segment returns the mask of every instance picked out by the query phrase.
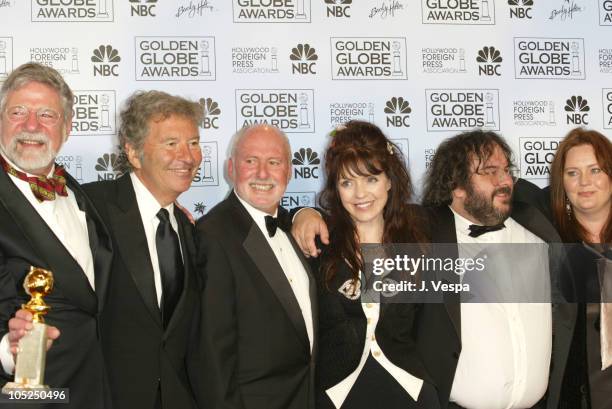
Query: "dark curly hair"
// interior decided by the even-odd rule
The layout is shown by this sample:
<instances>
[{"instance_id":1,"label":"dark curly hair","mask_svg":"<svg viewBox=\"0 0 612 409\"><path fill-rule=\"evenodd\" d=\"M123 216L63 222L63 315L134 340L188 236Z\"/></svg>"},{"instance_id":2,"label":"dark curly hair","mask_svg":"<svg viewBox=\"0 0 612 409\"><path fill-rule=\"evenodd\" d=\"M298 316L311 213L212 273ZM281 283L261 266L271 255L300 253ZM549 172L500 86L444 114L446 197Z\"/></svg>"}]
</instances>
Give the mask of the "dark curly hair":
<instances>
[{"instance_id":1,"label":"dark curly hair","mask_svg":"<svg viewBox=\"0 0 612 409\"><path fill-rule=\"evenodd\" d=\"M330 242L329 249L322 261L322 270L327 284L332 280L339 265L347 262L356 281L359 277L359 271L364 271L357 231L350 215L343 207L337 187L338 181L348 173L361 176L378 175L384 172L390 181L391 187L388 193L388 199L383 211L384 225L382 243L404 243L408 242L421 243L427 242L426 234L422 230L423 223L419 220L420 216L414 206L409 205L413 194L412 182L400 149L385 136L380 129L371 123L360 121L350 121L343 128L332 133L332 137L325 154L325 164L326 182L319 201L322 208L325 212L330 234Z\"/></svg>"},{"instance_id":2,"label":"dark curly hair","mask_svg":"<svg viewBox=\"0 0 612 409\"><path fill-rule=\"evenodd\" d=\"M445 140L438 147L429 168L426 172L424 190L422 197L422 204L428 206L449 205L452 201L452 193L454 189L468 187L472 173L471 167L472 157L477 159L477 169L491 157L496 147L501 149L508 162L509 167L513 167L512 151L503 138L494 132L481 130L471 130Z\"/></svg>"}]
</instances>

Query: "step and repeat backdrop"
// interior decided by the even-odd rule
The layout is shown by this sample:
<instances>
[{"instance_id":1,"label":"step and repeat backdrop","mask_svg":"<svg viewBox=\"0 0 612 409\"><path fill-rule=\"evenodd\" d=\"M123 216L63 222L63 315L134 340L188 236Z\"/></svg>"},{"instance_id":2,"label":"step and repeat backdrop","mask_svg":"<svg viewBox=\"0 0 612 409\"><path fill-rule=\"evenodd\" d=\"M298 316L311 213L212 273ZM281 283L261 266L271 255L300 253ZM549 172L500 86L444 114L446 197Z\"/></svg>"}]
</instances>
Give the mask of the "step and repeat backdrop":
<instances>
[{"instance_id":1,"label":"step and repeat backdrop","mask_svg":"<svg viewBox=\"0 0 612 409\"><path fill-rule=\"evenodd\" d=\"M512 145L523 177L543 186L547 183L548 167L560 139L574 126L594 128L609 136L612 129L612 0L104 0L0 0L0 82L19 64L32 60L55 68L62 73L75 92L75 108L71 136L58 159L81 182L116 178L118 113L126 97L135 90L158 89L199 101L207 113L200 130L203 161L190 190L179 199L198 217L224 198L228 191L225 160L230 136L242 126L262 122L276 125L288 134L292 147L293 176L282 204L288 207L313 205L322 182L323 153L331 130L352 118L373 122L401 147L407 158L417 186L440 142L456 133L478 127L499 131Z\"/></svg>"}]
</instances>

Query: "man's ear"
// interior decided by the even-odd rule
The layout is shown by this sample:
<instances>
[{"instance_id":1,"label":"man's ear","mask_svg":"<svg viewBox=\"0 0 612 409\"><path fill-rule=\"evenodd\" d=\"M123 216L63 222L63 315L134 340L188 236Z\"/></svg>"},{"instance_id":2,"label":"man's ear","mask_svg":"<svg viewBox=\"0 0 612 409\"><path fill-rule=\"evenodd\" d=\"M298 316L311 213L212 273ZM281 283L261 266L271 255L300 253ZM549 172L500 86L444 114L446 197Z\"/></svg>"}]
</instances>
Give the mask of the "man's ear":
<instances>
[{"instance_id":1,"label":"man's ear","mask_svg":"<svg viewBox=\"0 0 612 409\"><path fill-rule=\"evenodd\" d=\"M230 157L227 161L227 170L229 179L233 182L234 180L234 166L233 159Z\"/></svg>"},{"instance_id":2,"label":"man's ear","mask_svg":"<svg viewBox=\"0 0 612 409\"><path fill-rule=\"evenodd\" d=\"M142 166L139 153L137 151L130 143L126 143L124 147L126 153L129 161L131 165L134 169L140 169Z\"/></svg>"}]
</instances>

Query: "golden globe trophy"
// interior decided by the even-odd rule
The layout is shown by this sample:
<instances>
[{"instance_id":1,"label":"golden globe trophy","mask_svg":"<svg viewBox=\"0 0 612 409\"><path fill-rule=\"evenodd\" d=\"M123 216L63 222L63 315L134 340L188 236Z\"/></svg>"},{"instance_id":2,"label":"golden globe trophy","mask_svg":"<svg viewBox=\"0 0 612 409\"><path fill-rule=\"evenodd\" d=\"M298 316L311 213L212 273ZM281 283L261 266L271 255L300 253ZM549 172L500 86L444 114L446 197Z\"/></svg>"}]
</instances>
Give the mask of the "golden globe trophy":
<instances>
[{"instance_id":1,"label":"golden globe trophy","mask_svg":"<svg viewBox=\"0 0 612 409\"><path fill-rule=\"evenodd\" d=\"M24 289L31 297L30 301L21 307L33 314L33 327L19 342L16 360L14 382L7 383L2 389L2 393L7 393L11 390L20 389L49 389L43 384L44 380L47 339L47 327L44 323L43 317L51 308L44 302L43 297L48 295L53 287L53 275L50 271L32 266L24 281Z\"/></svg>"}]
</instances>

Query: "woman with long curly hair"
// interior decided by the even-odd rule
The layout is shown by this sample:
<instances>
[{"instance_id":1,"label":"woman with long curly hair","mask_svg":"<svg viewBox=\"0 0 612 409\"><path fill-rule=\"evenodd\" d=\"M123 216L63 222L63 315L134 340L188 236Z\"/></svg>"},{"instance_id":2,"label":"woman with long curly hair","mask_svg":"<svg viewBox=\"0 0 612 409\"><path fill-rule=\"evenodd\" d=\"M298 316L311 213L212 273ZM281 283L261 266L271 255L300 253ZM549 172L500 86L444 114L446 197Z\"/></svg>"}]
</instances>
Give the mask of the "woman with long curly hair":
<instances>
[{"instance_id":1,"label":"woman with long curly hair","mask_svg":"<svg viewBox=\"0 0 612 409\"><path fill-rule=\"evenodd\" d=\"M415 323L418 319L420 306L416 304L379 304L360 301L360 292L363 287L364 258L360 246L365 243L387 244L394 243L425 243L427 239L419 208L410 203L413 192L411 179L401 152L376 126L366 122L352 121L333 133L325 155L326 182L320 200L330 232L330 242L316 262L320 262L317 278L319 294L319 343L317 367L317 408L344 408L351 409L383 407L387 409L439 408L438 397L415 347Z\"/></svg>"}]
</instances>

